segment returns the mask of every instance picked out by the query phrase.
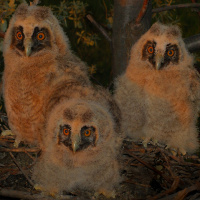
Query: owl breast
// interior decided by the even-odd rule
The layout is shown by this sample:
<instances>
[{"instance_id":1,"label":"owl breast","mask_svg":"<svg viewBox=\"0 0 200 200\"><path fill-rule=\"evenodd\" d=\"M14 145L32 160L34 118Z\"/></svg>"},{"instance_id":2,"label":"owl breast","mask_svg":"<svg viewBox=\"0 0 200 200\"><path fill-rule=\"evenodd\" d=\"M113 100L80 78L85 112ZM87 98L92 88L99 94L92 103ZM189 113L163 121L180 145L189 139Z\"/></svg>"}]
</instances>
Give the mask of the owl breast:
<instances>
[{"instance_id":1,"label":"owl breast","mask_svg":"<svg viewBox=\"0 0 200 200\"><path fill-rule=\"evenodd\" d=\"M4 72L4 98L6 99L5 104L9 120L9 124L13 132L20 132L20 135L23 135L23 137L27 138L27 142L32 142L32 140L39 140L37 132L39 128L42 123L43 119L43 112L42 112L44 105L45 97L48 91L51 84L51 79L53 76L53 64L49 63L49 67L43 68L34 64L30 62L28 68L26 65L28 64L21 63L19 65L7 67ZM13 69L11 73L10 69Z\"/></svg>"}]
</instances>

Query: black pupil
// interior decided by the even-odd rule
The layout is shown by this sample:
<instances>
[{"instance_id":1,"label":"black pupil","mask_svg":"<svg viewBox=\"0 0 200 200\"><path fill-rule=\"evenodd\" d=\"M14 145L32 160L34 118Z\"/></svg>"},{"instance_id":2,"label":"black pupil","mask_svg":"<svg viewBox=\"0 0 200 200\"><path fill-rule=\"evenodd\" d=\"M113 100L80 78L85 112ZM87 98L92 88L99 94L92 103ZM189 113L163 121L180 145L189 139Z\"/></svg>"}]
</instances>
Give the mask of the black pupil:
<instances>
[{"instance_id":1,"label":"black pupil","mask_svg":"<svg viewBox=\"0 0 200 200\"><path fill-rule=\"evenodd\" d=\"M153 51L153 48L151 47L150 46L149 50L152 54Z\"/></svg>"},{"instance_id":2,"label":"black pupil","mask_svg":"<svg viewBox=\"0 0 200 200\"><path fill-rule=\"evenodd\" d=\"M66 135L67 134L69 130L67 128L65 131Z\"/></svg>"},{"instance_id":3,"label":"black pupil","mask_svg":"<svg viewBox=\"0 0 200 200\"><path fill-rule=\"evenodd\" d=\"M21 38L22 36L22 34L18 34L18 37Z\"/></svg>"},{"instance_id":4,"label":"black pupil","mask_svg":"<svg viewBox=\"0 0 200 200\"><path fill-rule=\"evenodd\" d=\"M90 134L89 133L89 131L86 131L86 135Z\"/></svg>"},{"instance_id":5,"label":"black pupil","mask_svg":"<svg viewBox=\"0 0 200 200\"><path fill-rule=\"evenodd\" d=\"M42 38L44 36L41 34L39 34L39 38Z\"/></svg>"},{"instance_id":6,"label":"black pupil","mask_svg":"<svg viewBox=\"0 0 200 200\"><path fill-rule=\"evenodd\" d=\"M169 54L172 55L172 51L170 49Z\"/></svg>"}]
</instances>

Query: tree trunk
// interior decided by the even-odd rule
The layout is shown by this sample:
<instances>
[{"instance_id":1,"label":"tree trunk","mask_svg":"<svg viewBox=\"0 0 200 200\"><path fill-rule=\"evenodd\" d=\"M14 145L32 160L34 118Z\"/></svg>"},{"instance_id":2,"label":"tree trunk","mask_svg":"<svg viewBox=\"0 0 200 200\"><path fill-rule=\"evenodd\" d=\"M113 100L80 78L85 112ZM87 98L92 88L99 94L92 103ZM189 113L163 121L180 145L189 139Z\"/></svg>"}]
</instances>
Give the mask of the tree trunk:
<instances>
[{"instance_id":1,"label":"tree trunk","mask_svg":"<svg viewBox=\"0 0 200 200\"><path fill-rule=\"evenodd\" d=\"M151 24L151 16L152 4L152 0L147 1L143 0L114 0L114 15L113 32L112 45L113 51L112 49L113 54L112 73L113 77L115 77L119 75L125 70L129 60L130 50L132 46L140 37L143 34L150 28ZM140 22L136 24L136 20L140 11L145 12L142 14L144 14ZM143 5L146 1L148 3L146 11L143 11Z\"/></svg>"}]
</instances>

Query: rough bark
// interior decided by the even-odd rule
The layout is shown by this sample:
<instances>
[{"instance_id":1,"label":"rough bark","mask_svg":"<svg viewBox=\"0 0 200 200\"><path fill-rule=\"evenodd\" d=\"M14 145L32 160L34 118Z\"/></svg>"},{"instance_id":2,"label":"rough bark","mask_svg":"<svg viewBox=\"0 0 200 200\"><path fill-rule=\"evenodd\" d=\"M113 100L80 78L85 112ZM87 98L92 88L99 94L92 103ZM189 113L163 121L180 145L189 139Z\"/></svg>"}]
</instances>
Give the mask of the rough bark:
<instances>
[{"instance_id":1,"label":"rough bark","mask_svg":"<svg viewBox=\"0 0 200 200\"><path fill-rule=\"evenodd\" d=\"M126 68L129 58L131 46L137 41L142 34L143 34L150 28L151 24L151 18L152 2L151 0L147 1L148 3L147 9L142 18L140 22L141 23L136 23L136 20L140 12L144 5L143 5L145 1L139 0L115 0L114 3L114 12L113 35L113 40L112 38L113 43L112 48L113 46L113 68L112 66L113 72L112 70L113 77L115 77L121 74Z\"/></svg>"}]
</instances>

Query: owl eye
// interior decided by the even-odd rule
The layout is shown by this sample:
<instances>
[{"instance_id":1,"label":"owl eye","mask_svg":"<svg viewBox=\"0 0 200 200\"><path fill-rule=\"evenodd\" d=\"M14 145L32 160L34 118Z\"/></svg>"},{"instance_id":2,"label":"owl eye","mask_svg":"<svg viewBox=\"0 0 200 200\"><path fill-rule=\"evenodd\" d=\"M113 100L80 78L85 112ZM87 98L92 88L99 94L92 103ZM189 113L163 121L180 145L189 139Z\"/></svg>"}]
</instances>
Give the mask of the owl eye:
<instances>
[{"instance_id":1,"label":"owl eye","mask_svg":"<svg viewBox=\"0 0 200 200\"><path fill-rule=\"evenodd\" d=\"M174 54L174 50L168 50L167 53L168 56L172 57Z\"/></svg>"},{"instance_id":2,"label":"owl eye","mask_svg":"<svg viewBox=\"0 0 200 200\"><path fill-rule=\"evenodd\" d=\"M37 35L37 39L40 40L44 40L45 38L45 34L43 32L39 32Z\"/></svg>"},{"instance_id":3,"label":"owl eye","mask_svg":"<svg viewBox=\"0 0 200 200\"><path fill-rule=\"evenodd\" d=\"M150 48L149 46L147 50L148 52L148 53L152 54L154 51L154 49L151 45Z\"/></svg>"},{"instance_id":4,"label":"owl eye","mask_svg":"<svg viewBox=\"0 0 200 200\"><path fill-rule=\"evenodd\" d=\"M22 40L23 38L22 32L20 31L18 31L16 35L16 36L18 40Z\"/></svg>"},{"instance_id":5,"label":"owl eye","mask_svg":"<svg viewBox=\"0 0 200 200\"><path fill-rule=\"evenodd\" d=\"M84 135L87 137L89 137L91 135L91 131L92 130L88 129L84 131Z\"/></svg>"},{"instance_id":6,"label":"owl eye","mask_svg":"<svg viewBox=\"0 0 200 200\"><path fill-rule=\"evenodd\" d=\"M68 128L64 128L63 130L63 134L67 136L70 134L70 129Z\"/></svg>"}]
</instances>

